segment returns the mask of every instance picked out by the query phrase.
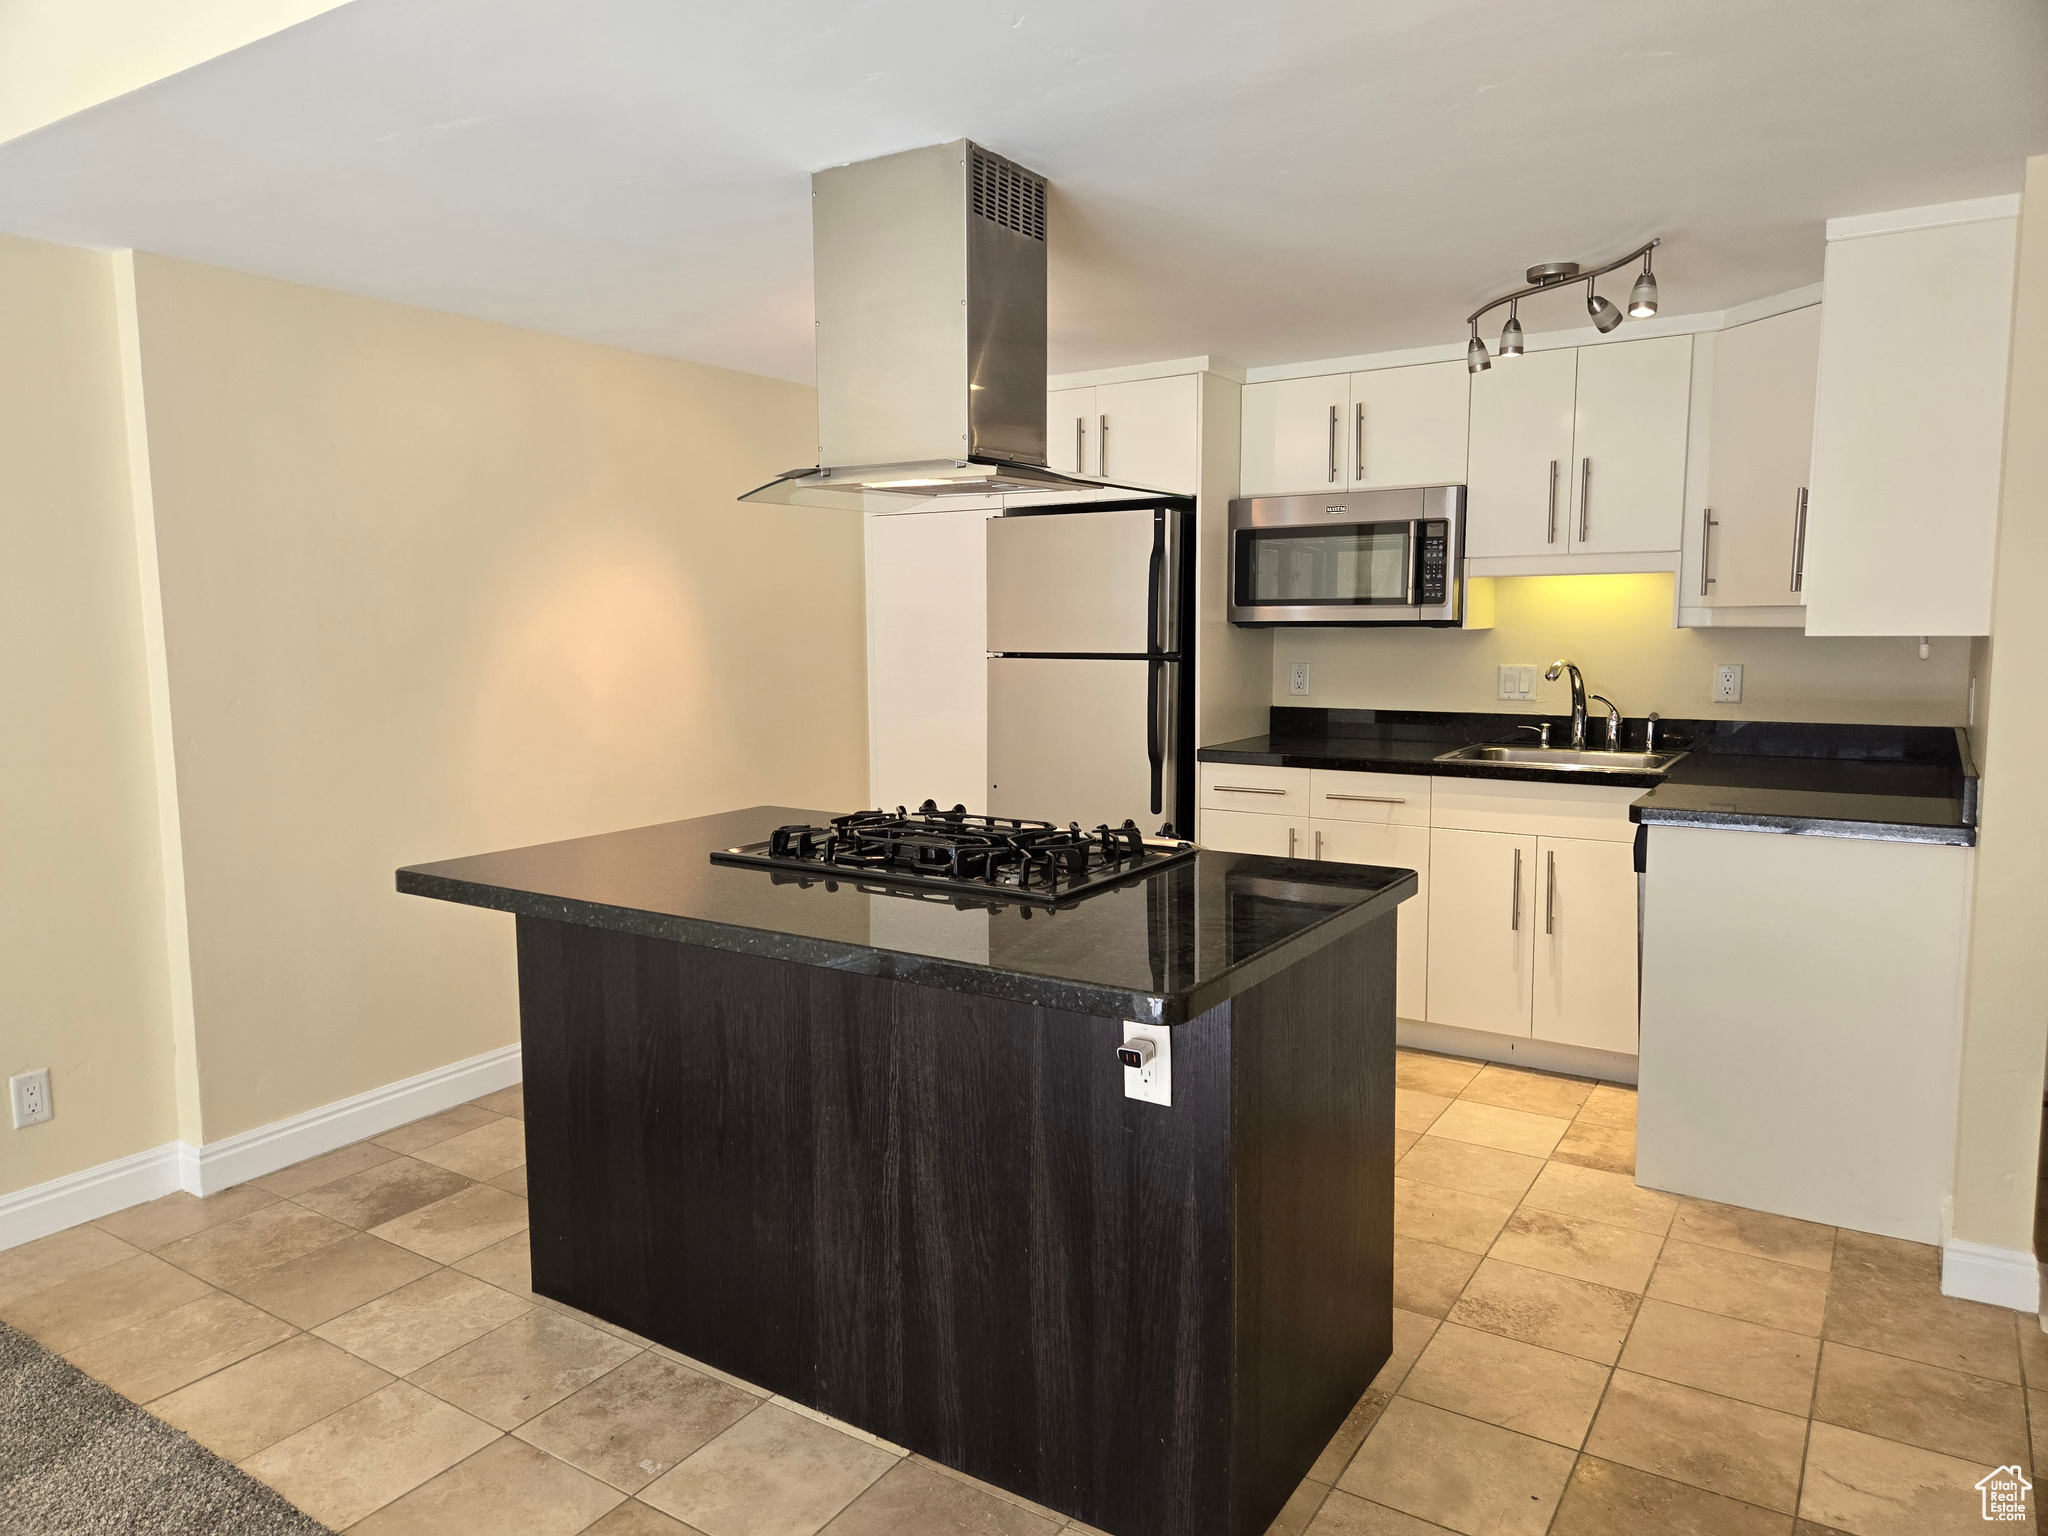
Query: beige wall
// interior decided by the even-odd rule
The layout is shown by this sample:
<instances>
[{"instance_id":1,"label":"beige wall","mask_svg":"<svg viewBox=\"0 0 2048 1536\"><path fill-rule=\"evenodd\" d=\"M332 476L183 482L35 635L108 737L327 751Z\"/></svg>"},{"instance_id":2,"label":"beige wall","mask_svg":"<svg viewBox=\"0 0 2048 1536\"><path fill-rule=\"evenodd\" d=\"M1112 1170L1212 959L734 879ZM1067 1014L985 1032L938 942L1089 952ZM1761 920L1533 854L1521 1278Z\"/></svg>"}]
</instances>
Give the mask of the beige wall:
<instances>
[{"instance_id":1,"label":"beige wall","mask_svg":"<svg viewBox=\"0 0 2048 1536\"><path fill-rule=\"evenodd\" d=\"M2011 1250L2031 1250L2044 1060L2048 1026L2048 822L2039 805L2048 765L2048 686L2040 672L2048 654L2048 500L2048 155L2029 160L2023 207L1993 607L1993 631L1980 680L1979 727L1982 803L1967 988L1953 1228L1957 1237Z\"/></svg>"},{"instance_id":2,"label":"beige wall","mask_svg":"<svg viewBox=\"0 0 2048 1536\"><path fill-rule=\"evenodd\" d=\"M1539 682L1536 703L1498 701L1496 667L1571 658L1583 669L1588 690L1606 694L1630 717L1655 710L1667 717L1963 725L1967 706L1969 641L1935 638L1923 663L1912 639L1815 638L1793 630L1674 628L1670 575L1501 578L1495 582L1496 627L1477 631L1308 629L1275 631L1273 703L1328 707L1560 713L1568 708L1568 684ZM1714 667L1725 662L1744 666L1744 699L1734 706L1710 703ZM1311 695L1305 699L1288 695L1290 667L1303 660L1311 664Z\"/></svg>"},{"instance_id":3,"label":"beige wall","mask_svg":"<svg viewBox=\"0 0 2048 1536\"><path fill-rule=\"evenodd\" d=\"M129 502L112 259L105 255L0 236L0 1078L42 1066L52 1070L54 1120L17 1132L0 1119L0 1195L160 1145L175 1135L162 903L135 542Z\"/></svg>"},{"instance_id":4,"label":"beige wall","mask_svg":"<svg viewBox=\"0 0 2048 1536\"><path fill-rule=\"evenodd\" d=\"M862 557L858 516L734 505L735 495L814 455L815 394L808 388L180 262L139 256L136 288L182 837L205 1140L213 1141L515 1040L512 926L505 917L394 894L395 866L772 801L839 808L866 800Z\"/></svg>"},{"instance_id":5,"label":"beige wall","mask_svg":"<svg viewBox=\"0 0 2048 1536\"><path fill-rule=\"evenodd\" d=\"M0 143L200 63L335 7L335 0L53 0L5 0L0 5Z\"/></svg>"}]
</instances>

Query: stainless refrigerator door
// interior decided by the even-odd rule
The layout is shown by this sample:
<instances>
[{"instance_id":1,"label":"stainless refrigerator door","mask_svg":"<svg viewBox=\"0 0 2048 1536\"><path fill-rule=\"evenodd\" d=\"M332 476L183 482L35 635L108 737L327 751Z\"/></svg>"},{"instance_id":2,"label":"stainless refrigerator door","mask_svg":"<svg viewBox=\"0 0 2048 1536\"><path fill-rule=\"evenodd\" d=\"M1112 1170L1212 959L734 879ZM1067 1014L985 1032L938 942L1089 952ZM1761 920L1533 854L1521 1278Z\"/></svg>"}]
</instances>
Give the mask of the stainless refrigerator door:
<instances>
[{"instance_id":1,"label":"stainless refrigerator door","mask_svg":"<svg viewBox=\"0 0 2048 1536\"><path fill-rule=\"evenodd\" d=\"M1177 664L1136 660L1039 659L1006 657L989 660L989 812L998 815L1116 827L1128 818L1149 834L1175 814L1174 705ZM1154 811L1155 752L1160 809ZM1157 718L1148 720L1149 705L1157 697ZM1156 692L1147 682L1156 675Z\"/></svg>"},{"instance_id":2,"label":"stainless refrigerator door","mask_svg":"<svg viewBox=\"0 0 2048 1536\"><path fill-rule=\"evenodd\" d=\"M1156 648L1147 626L1159 623L1157 604L1147 596L1157 589L1162 573L1155 561L1155 512L1149 508L1108 512L1066 512L992 518L987 529L987 649L1004 652L1142 654ZM1158 540L1159 561L1167 559L1166 540Z\"/></svg>"}]
</instances>

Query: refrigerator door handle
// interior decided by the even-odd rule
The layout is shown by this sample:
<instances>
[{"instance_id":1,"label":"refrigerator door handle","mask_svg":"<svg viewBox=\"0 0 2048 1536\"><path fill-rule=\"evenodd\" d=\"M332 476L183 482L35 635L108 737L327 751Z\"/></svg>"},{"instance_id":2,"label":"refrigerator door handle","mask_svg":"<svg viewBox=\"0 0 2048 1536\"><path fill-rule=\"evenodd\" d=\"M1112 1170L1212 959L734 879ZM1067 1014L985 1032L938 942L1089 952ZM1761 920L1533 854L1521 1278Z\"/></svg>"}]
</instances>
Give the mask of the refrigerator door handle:
<instances>
[{"instance_id":1,"label":"refrigerator door handle","mask_svg":"<svg viewBox=\"0 0 2048 1536\"><path fill-rule=\"evenodd\" d=\"M1166 529L1166 516L1163 510L1156 510L1153 519L1153 536L1148 568L1147 651L1158 652L1166 649L1161 640L1160 625L1162 596L1161 583L1165 551Z\"/></svg>"},{"instance_id":2,"label":"refrigerator door handle","mask_svg":"<svg viewBox=\"0 0 2048 1536\"><path fill-rule=\"evenodd\" d=\"M1164 759L1160 714L1162 699L1161 681L1166 663L1162 659L1155 657L1148 660L1147 701L1147 738L1150 775L1150 805L1152 814L1157 815L1163 811L1163 779Z\"/></svg>"}]
</instances>

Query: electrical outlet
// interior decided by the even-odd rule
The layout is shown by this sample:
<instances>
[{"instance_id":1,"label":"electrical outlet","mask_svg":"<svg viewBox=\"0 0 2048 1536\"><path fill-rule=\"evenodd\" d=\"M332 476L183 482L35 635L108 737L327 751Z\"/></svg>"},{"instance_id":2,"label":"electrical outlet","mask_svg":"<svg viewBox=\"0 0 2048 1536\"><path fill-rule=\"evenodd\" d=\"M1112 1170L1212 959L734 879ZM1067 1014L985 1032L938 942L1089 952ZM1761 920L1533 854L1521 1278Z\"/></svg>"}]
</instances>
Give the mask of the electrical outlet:
<instances>
[{"instance_id":1,"label":"electrical outlet","mask_svg":"<svg viewBox=\"0 0 2048 1536\"><path fill-rule=\"evenodd\" d=\"M1538 668L1531 665L1503 665L1498 668L1497 698L1501 700L1535 700Z\"/></svg>"},{"instance_id":2,"label":"electrical outlet","mask_svg":"<svg viewBox=\"0 0 2048 1536\"><path fill-rule=\"evenodd\" d=\"M1148 1043L1152 1049L1149 1061L1143 1067L1123 1066L1126 1097L1171 1107L1171 1029L1126 1022L1123 1034L1126 1043L1136 1040Z\"/></svg>"},{"instance_id":3,"label":"electrical outlet","mask_svg":"<svg viewBox=\"0 0 2048 1536\"><path fill-rule=\"evenodd\" d=\"M1712 703L1736 703L1741 701L1743 688L1743 667L1739 665L1723 665L1716 667L1712 695Z\"/></svg>"},{"instance_id":4,"label":"electrical outlet","mask_svg":"<svg viewBox=\"0 0 2048 1536\"><path fill-rule=\"evenodd\" d=\"M50 1120L53 1114L48 1069L38 1069L11 1077L10 1086L14 1129L20 1129Z\"/></svg>"},{"instance_id":5,"label":"electrical outlet","mask_svg":"<svg viewBox=\"0 0 2048 1536\"><path fill-rule=\"evenodd\" d=\"M1291 696L1310 696L1310 667L1308 663L1293 663L1290 671L1289 692Z\"/></svg>"}]
</instances>

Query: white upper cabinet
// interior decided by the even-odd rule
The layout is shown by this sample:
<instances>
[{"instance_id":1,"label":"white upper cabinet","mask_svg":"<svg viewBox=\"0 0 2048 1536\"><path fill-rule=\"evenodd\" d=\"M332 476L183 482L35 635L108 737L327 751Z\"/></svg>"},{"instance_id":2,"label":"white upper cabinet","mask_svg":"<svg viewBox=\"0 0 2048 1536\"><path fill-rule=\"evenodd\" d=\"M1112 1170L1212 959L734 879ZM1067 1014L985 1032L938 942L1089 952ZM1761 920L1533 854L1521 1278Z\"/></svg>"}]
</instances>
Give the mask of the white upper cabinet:
<instances>
[{"instance_id":1,"label":"white upper cabinet","mask_svg":"<svg viewBox=\"0 0 2048 1536\"><path fill-rule=\"evenodd\" d=\"M1677 551L1682 536L1692 349L1692 336L1684 335L1578 348L1572 472L1570 478L1570 548L1573 553L1598 554Z\"/></svg>"},{"instance_id":2,"label":"white upper cabinet","mask_svg":"<svg viewBox=\"0 0 2048 1536\"><path fill-rule=\"evenodd\" d=\"M1058 473L1091 476L1099 474L1097 387L1090 386L1049 392L1047 398L1047 466Z\"/></svg>"},{"instance_id":3,"label":"white upper cabinet","mask_svg":"<svg viewBox=\"0 0 2048 1536\"><path fill-rule=\"evenodd\" d=\"M1349 376L1348 489L1359 489L1458 484L1466 481L1470 375L1462 360L1360 372Z\"/></svg>"},{"instance_id":4,"label":"white upper cabinet","mask_svg":"<svg viewBox=\"0 0 2048 1536\"><path fill-rule=\"evenodd\" d=\"M1051 391L1047 394L1047 463L1056 472L1106 479L1144 488L1194 494L1200 482L1200 416L1199 377L1189 374Z\"/></svg>"},{"instance_id":5,"label":"white upper cabinet","mask_svg":"<svg viewBox=\"0 0 2048 1536\"><path fill-rule=\"evenodd\" d=\"M1466 551L1468 557L1562 554L1569 550L1573 419L1580 352L1569 348L1498 360L1489 370L1471 377L1468 513Z\"/></svg>"},{"instance_id":6,"label":"white upper cabinet","mask_svg":"<svg viewBox=\"0 0 2048 1536\"><path fill-rule=\"evenodd\" d=\"M1090 472L1121 484L1192 494L1200 488L1199 377L1188 374L1100 385L1095 390L1095 464Z\"/></svg>"},{"instance_id":7,"label":"white upper cabinet","mask_svg":"<svg viewBox=\"0 0 2048 1536\"><path fill-rule=\"evenodd\" d=\"M1243 495L1309 494L1350 488L1349 379L1341 374L1298 379L1276 380L1244 385L1241 397L1242 451L1240 481Z\"/></svg>"},{"instance_id":8,"label":"white upper cabinet","mask_svg":"<svg viewBox=\"0 0 2048 1536\"><path fill-rule=\"evenodd\" d=\"M1472 379L1467 554L1472 557L1654 554L1678 550L1682 533L1692 347L1690 335L1538 352L1500 360Z\"/></svg>"},{"instance_id":9,"label":"white upper cabinet","mask_svg":"<svg viewBox=\"0 0 2048 1536\"><path fill-rule=\"evenodd\" d=\"M1989 633L2017 235L2012 199L1830 223L1825 273L1806 552L1806 630L1811 635L1979 635Z\"/></svg>"},{"instance_id":10,"label":"white upper cabinet","mask_svg":"<svg viewBox=\"0 0 2048 1536\"><path fill-rule=\"evenodd\" d=\"M1799 547L1813 443L1814 405L1822 320L1821 306L1809 306L1722 331L1715 340L1711 394L1712 418L1705 506L1696 514L1701 526L1705 578L1687 599L1711 607L1785 606L1801 603Z\"/></svg>"}]
</instances>

